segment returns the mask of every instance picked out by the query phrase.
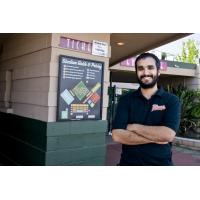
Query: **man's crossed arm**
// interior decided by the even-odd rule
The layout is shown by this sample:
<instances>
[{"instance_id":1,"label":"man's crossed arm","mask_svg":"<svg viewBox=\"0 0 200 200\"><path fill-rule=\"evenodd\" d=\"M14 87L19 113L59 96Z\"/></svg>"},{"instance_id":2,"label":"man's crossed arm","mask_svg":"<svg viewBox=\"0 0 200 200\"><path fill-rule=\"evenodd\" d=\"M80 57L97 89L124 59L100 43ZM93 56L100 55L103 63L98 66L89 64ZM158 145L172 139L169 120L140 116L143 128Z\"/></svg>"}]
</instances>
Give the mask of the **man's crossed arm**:
<instances>
[{"instance_id":1,"label":"man's crossed arm","mask_svg":"<svg viewBox=\"0 0 200 200\"><path fill-rule=\"evenodd\" d=\"M165 126L150 126L138 124L129 124L126 130L122 129L113 129L112 133L112 137L114 141L124 144L131 145L145 144L149 143L166 144L174 139L176 133L175 132L175 131Z\"/></svg>"}]
</instances>

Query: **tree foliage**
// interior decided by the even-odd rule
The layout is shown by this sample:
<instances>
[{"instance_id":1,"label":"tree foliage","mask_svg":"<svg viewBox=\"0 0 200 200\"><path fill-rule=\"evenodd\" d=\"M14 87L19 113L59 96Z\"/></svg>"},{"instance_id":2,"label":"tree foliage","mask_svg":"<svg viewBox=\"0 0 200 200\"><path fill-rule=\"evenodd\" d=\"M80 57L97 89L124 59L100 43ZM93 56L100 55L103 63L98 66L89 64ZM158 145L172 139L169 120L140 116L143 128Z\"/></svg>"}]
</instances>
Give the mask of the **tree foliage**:
<instances>
[{"instance_id":1,"label":"tree foliage","mask_svg":"<svg viewBox=\"0 0 200 200\"><path fill-rule=\"evenodd\" d=\"M183 42L182 46L182 50L181 54L176 57L176 60L182 62L196 64L198 64L198 61L200 52L198 46L199 48L199 43L196 41L192 39L190 39L185 42Z\"/></svg>"}]
</instances>

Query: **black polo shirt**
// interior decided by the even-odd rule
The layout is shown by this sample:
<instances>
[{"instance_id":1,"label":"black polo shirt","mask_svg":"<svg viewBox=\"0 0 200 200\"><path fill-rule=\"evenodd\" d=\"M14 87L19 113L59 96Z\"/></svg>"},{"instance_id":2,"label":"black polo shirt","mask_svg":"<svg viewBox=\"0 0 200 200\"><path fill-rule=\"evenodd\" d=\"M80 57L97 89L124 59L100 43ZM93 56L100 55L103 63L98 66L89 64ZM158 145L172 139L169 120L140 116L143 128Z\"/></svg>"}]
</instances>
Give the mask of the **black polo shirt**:
<instances>
[{"instance_id":1,"label":"black polo shirt","mask_svg":"<svg viewBox=\"0 0 200 200\"><path fill-rule=\"evenodd\" d=\"M162 88L158 89L156 93L150 99L146 99L142 94L140 88L137 91L127 94L121 97L118 104L116 113L115 118L112 125L112 129L126 129L127 125L132 123L153 126L165 126L170 128L177 132L179 127L180 119L180 102L177 96L174 95L167 92ZM150 144L132 145L122 145L122 152L121 156L120 165L172 165L171 143L165 144L148 143Z\"/></svg>"}]
</instances>

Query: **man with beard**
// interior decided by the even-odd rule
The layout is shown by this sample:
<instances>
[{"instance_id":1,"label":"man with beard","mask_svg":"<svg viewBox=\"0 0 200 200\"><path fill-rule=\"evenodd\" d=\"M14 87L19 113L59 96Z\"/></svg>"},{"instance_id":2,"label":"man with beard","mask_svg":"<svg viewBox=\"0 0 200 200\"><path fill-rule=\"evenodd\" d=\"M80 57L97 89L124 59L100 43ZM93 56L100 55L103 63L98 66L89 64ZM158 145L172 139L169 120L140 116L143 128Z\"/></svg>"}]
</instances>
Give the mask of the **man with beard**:
<instances>
[{"instance_id":1,"label":"man with beard","mask_svg":"<svg viewBox=\"0 0 200 200\"><path fill-rule=\"evenodd\" d=\"M112 128L112 137L114 141L122 144L122 150L120 162L118 165L125 166L131 165L132 166L153 166L157 165L162 166L173 165L172 158L171 143L175 136L177 129L178 131L180 120L180 101L176 96L167 92L162 88L158 88L157 83L160 73L160 61L154 54L148 53L143 53L136 58L135 63L136 74L140 87L137 91L127 94L121 97L118 104L116 113Z\"/></svg>"}]
</instances>

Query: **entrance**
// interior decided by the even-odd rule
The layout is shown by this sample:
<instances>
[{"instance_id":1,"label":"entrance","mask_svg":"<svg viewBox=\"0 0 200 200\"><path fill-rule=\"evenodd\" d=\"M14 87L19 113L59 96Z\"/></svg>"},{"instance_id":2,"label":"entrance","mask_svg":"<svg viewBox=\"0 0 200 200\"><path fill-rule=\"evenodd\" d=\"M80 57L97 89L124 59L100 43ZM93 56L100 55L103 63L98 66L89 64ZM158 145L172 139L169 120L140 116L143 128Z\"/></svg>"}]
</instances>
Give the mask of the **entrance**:
<instances>
[{"instance_id":1,"label":"entrance","mask_svg":"<svg viewBox=\"0 0 200 200\"><path fill-rule=\"evenodd\" d=\"M109 98L107 114L108 126L108 135L111 135L112 125L113 120L115 116L116 111L119 100L122 96L130 92L132 92L138 89L139 85L140 84L134 83L125 83L115 82L111 82L111 86L108 89Z\"/></svg>"}]
</instances>

